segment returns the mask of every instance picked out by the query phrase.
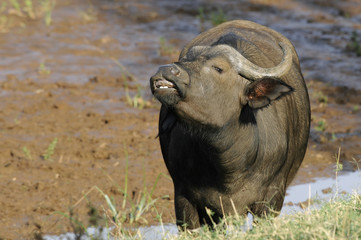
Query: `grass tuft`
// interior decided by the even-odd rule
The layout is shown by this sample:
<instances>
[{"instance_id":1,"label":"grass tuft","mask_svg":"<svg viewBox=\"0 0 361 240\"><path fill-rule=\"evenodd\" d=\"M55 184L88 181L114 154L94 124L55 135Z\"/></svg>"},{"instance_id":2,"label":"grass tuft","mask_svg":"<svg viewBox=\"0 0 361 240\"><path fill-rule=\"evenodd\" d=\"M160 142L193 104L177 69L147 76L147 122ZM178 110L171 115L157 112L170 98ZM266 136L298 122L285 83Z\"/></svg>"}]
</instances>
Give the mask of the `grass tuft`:
<instances>
[{"instance_id":1,"label":"grass tuft","mask_svg":"<svg viewBox=\"0 0 361 240\"><path fill-rule=\"evenodd\" d=\"M210 20L213 26L216 26L227 21L227 20L224 14L222 9L220 7L216 12L212 12L210 15Z\"/></svg>"},{"instance_id":2,"label":"grass tuft","mask_svg":"<svg viewBox=\"0 0 361 240\"><path fill-rule=\"evenodd\" d=\"M45 25L50 26L52 22L52 13L54 9L56 4L56 0L5 0L0 2L0 32L4 33L9 32L12 28L17 27L26 27L29 21L27 20L33 20L44 19Z\"/></svg>"},{"instance_id":3,"label":"grass tuft","mask_svg":"<svg viewBox=\"0 0 361 240\"><path fill-rule=\"evenodd\" d=\"M198 18L200 22L201 31L202 33L205 29L205 27L204 25L206 21L210 21L210 23L214 26L216 26L223 23L227 21L227 20L226 16L221 8L219 8L215 11L205 11L204 8L199 8L197 18Z\"/></svg>"},{"instance_id":4,"label":"grass tuft","mask_svg":"<svg viewBox=\"0 0 361 240\"><path fill-rule=\"evenodd\" d=\"M47 149L43 155L44 156L42 156L44 160L51 160L52 155L54 154L55 148L57 144L58 140L56 137L49 145Z\"/></svg>"},{"instance_id":5,"label":"grass tuft","mask_svg":"<svg viewBox=\"0 0 361 240\"><path fill-rule=\"evenodd\" d=\"M326 120L322 119L318 121L317 124L314 128L316 131L320 132L324 132L326 129Z\"/></svg>"},{"instance_id":6,"label":"grass tuft","mask_svg":"<svg viewBox=\"0 0 361 240\"><path fill-rule=\"evenodd\" d=\"M162 37L160 37L159 42L159 49L158 51L160 56L165 56L172 57L176 58L179 53L177 49L166 40L166 38Z\"/></svg>"},{"instance_id":7,"label":"grass tuft","mask_svg":"<svg viewBox=\"0 0 361 240\"><path fill-rule=\"evenodd\" d=\"M351 36L349 42L347 43L346 50L347 50L356 54L357 57L360 57L361 55L361 40L357 32L355 31L354 30L351 34Z\"/></svg>"},{"instance_id":8,"label":"grass tuft","mask_svg":"<svg viewBox=\"0 0 361 240\"><path fill-rule=\"evenodd\" d=\"M32 156L30 151L25 145L22 149L24 154L26 158L26 159L31 160L32 160Z\"/></svg>"},{"instance_id":9,"label":"grass tuft","mask_svg":"<svg viewBox=\"0 0 361 240\"><path fill-rule=\"evenodd\" d=\"M126 100L128 105L130 106L138 109L141 110L145 108L149 108L151 106L151 102L146 100L142 97L143 93L142 94L142 90L138 85L137 89L137 93L133 96L134 97L130 96L128 87L125 87L126 95Z\"/></svg>"},{"instance_id":10,"label":"grass tuft","mask_svg":"<svg viewBox=\"0 0 361 240\"><path fill-rule=\"evenodd\" d=\"M221 223L212 229L204 227L195 231L186 231L177 236L172 239L182 239L186 240L191 239L273 239L285 240L300 239L361 239L361 196L357 194L352 194L347 198L343 198L329 201L324 203L320 209L309 210L291 215L287 215L282 217L274 217L266 216L266 218L257 218L256 216L252 229L248 231L243 230L247 218L244 218L235 216L224 218Z\"/></svg>"},{"instance_id":11,"label":"grass tuft","mask_svg":"<svg viewBox=\"0 0 361 240\"><path fill-rule=\"evenodd\" d=\"M41 75L47 75L51 74L51 72L50 68L48 68L45 64L45 62L41 62L39 65L38 69L38 73Z\"/></svg>"}]
</instances>

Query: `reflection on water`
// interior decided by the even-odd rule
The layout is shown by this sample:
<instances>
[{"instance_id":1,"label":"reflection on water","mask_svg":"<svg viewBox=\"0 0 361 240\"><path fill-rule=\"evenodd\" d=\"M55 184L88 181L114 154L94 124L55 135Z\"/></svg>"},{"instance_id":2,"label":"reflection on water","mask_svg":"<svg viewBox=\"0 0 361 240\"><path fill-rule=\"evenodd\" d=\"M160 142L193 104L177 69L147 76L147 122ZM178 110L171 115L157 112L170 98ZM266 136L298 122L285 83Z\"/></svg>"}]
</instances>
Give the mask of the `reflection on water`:
<instances>
[{"instance_id":1,"label":"reflection on water","mask_svg":"<svg viewBox=\"0 0 361 240\"><path fill-rule=\"evenodd\" d=\"M281 212L281 216L298 212L302 210L299 203L307 202L310 197L313 199L328 200L335 198L341 194L348 193L350 194L356 192L361 195L361 171L339 174L338 178L320 178L311 183L303 184L292 186L287 190L287 195L284 202L285 202L284 206ZM138 234L140 239L155 240L167 239L173 236L177 235L178 230L175 224L167 224L163 225L138 228ZM110 236L110 230L105 229L101 232L98 230L93 228L89 228L88 233L90 237L85 236L81 238L83 240L92 239L91 237L97 236L100 239L112 239ZM74 234L69 233L58 236L47 236L43 239L50 240L68 240L76 239Z\"/></svg>"},{"instance_id":2,"label":"reflection on water","mask_svg":"<svg viewBox=\"0 0 361 240\"><path fill-rule=\"evenodd\" d=\"M169 239L172 235L173 236L177 235L178 231L178 230L175 224L166 224L168 225L161 226L143 227L139 228L139 231L142 237L142 239L151 240Z\"/></svg>"},{"instance_id":3,"label":"reflection on water","mask_svg":"<svg viewBox=\"0 0 361 240\"><path fill-rule=\"evenodd\" d=\"M88 236L81 236L80 240L84 240L97 239L101 240L104 239L113 239L111 236L111 228L107 229L100 229L92 227L91 227L87 229L87 232ZM54 236L50 235L46 236L43 237L44 240L71 240L80 239L73 233L67 233L58 236Z\"/></svg>"},{"instance_id":4,"label":"reflection on water","mask_svg":"<svg viewBox=\"0 0 361 240\"><path fill-rule=\"evenodd\" d=\"M311 196L311 199L329 200L346 193L350 194L354 192L361 194L361 171L358 171L345 174L341 174L336 178L316 178L315 181L310 183L292 186L293 187L288 188L284 203L285 203L280 215L287 214L296 212L302 209L299 203L306 202Z\"/></svg>"}]
</instances>

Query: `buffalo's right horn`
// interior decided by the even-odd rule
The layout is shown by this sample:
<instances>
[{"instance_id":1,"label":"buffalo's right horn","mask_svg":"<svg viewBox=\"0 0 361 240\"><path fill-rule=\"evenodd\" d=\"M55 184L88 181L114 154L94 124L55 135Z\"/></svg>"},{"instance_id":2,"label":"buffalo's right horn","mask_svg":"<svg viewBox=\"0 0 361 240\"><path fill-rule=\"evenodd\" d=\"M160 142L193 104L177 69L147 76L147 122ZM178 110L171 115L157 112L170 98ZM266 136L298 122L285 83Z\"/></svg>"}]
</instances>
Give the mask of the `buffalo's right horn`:
<instances>
[{"instance_id":1,"label":"buffalo's right horn","mask_svg":"<svg viewBox=\"0 0 361 240\"><path fill-rule=\"evenodd\" d=\"M277 66L269 68L263 68L253 63L247 59L235 49L228 45L218 45L213 47L211 51L216 51L220 54L225 55L237 69L240 75L248 79L254 80L258 80L266 77L270 77L279 78L287 73L290 69L292 65L292 52L289 46L283 43L278 43L283 52L283 57L281 62Z\"/></svg>"}]
</instances>

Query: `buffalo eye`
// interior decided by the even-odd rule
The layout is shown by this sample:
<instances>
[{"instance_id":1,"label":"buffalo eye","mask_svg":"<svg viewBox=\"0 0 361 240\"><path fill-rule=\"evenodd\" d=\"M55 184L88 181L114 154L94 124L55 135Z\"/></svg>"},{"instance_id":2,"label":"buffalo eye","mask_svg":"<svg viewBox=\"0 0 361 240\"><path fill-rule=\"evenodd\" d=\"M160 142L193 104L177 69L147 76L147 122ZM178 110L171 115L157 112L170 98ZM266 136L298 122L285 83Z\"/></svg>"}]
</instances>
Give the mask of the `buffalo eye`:
<instances>
[{"instance_id":1,"label":"buffalo eye","mask_svg":"<svg viewBox=\"0 0 361 240\"><path fill-rule=\"evenodd\" d=\"M224 70L216 66L212 66L218 73L222 73L223 71Z\"/></svg>"}]
</instances>

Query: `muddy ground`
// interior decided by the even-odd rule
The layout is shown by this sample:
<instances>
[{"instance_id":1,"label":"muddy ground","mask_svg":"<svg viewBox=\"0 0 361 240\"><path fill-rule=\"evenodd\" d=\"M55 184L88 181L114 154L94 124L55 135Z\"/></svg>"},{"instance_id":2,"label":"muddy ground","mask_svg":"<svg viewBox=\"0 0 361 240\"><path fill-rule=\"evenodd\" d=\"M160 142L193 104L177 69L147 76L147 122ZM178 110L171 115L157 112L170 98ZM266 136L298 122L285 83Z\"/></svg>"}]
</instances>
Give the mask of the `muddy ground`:
<instances>
[{"instance_id":1,"label":"muddy ground","mask_svg":"<svg viewBox=\"0 0 361 240\"><path fill-rule=\"evenodd\" d=\"M162 222L174 222L172 182L163 163L157 138L158 104L151 96L148 86L148 79L157 69L159 65L174 61L183 45L203 30L212 26L212 22L217 14L226 19L247 19L272 27L287 36L296 46L309 90L312 106L312 130L306 157L293 184L310 182L314 177L334 176L335 157L340 147L343 171L354 171L361 159L361 60L358 54L361 42L361 8L359 0L337 1L288 1L284 0L274 1L257 0L251 1L158 1L82 0L72 1L58 1L51 11L51 24L46 18L46 11L35 3L33 16L24 8L19 11L8 5L1 9L0 44L0 239L32 239L35 233L48 234L62 233L74 230L68 215L88 226L90 205L102 216L104 212L111 215L104 196L98 189L112 198L120 214L134 205L139 205L143 195L156 199L155 207L137 219L136 225L159 223L155 209L162 214ZM124 190L126 182L128 198L123 209ZM204 15L199 14L202 7Z\"/></svg>"}]
</instances>

